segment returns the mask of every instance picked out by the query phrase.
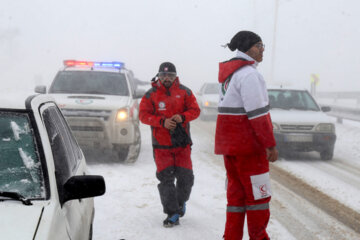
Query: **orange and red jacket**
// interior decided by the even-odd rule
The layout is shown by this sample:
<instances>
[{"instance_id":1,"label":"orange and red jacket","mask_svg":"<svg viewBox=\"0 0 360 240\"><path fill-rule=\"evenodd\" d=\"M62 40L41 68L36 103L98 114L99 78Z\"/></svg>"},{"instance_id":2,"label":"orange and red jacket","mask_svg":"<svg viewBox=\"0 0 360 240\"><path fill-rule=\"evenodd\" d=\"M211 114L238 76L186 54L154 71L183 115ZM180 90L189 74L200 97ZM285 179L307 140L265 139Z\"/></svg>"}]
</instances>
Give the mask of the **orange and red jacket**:
<instances>
[{"instance_id":1,"label":"orange and red jacket","mask_svg":"<svg viewBox=\"0 0 360 240\"><path fill-rule=\"evenodd\" d=\"M265 82L262 76L256 69L256 62L239 58L235 58L226 62L220 63L219 78L219 82L222 86L220 93L220 98L218 108L218 114L215 137L215 154L230 155L245 155L264 154L266 148L272 147L276 145L273 133L273 128L269 111L269 101Z\"/></svg>"},{"instance_id":2,"label":"orange and red jacket","mask_svg":"<svg viewBox=\"0 0 360 240\"><path fill-rule=\"evenodd\" d=\"M176 114L181 114L183 121L182 125L189 136L190 136L190 127L189 122L197 118L201 112L195 97L190 89L179 83L179 79L177 77L169 89L164 87L159 80L152 83L152 88L146 92L140 103L139 110L139 118L142 123L150 125L152 132L152 143L154 148L173 148L171 138L170 131L164 127L164 120L171 117Z\"/></svg>"}]
</instances>

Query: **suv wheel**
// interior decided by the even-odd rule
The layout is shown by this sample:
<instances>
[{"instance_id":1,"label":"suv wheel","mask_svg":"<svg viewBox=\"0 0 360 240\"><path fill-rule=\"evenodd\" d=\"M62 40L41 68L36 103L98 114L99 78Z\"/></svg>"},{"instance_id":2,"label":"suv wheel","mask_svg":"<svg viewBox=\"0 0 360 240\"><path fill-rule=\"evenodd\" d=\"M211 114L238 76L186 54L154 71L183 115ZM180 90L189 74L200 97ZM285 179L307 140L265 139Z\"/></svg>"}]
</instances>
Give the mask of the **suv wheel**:
<instances>
[{"instance_id":1,"label":"suv wheel","mask_svg":"<svg viewBox=\"0 0 360 240\"><path fill-rule=\"evenodd\" d=\"M326 149L320 152L320 156L322 160L331 160L333 158L333 154L334 150L333 148L330 148Z\"/></svg>"},{"instance_id":2,"label":"suv wheel","mask_svg":"<svg viewBox=\"0 0 360 240\"><path fill-rule=\"evenodd\" d=\"M118 160L118 161L123 162L127 159L129 151L129 146L117 146L115 150L117 154Z\"/></svg>"},{"instance_id":3,"label":"suv wheel","mask_svg":"<svg viewBox=\"0 0 360 240\"><path fill-rule=\"evenodd\" d=\"M133 145L130 146L129 151L129 157L126 161L126 162L131 163L135 162L138 158L141 148L141 135L140 130L138 124L135 128L135 139L136 139Z\"/></svg>"}]
</instances>

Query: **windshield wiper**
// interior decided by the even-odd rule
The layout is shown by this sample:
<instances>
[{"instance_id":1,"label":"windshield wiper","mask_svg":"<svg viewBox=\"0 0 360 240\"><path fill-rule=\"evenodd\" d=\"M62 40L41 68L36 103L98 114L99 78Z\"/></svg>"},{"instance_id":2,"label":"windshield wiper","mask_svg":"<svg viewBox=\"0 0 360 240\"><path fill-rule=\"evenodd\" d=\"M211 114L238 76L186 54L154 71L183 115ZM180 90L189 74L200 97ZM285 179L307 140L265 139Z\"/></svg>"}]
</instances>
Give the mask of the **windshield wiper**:
<instances>
[{"instance_id":1,"label":"windshield wiper","mask_svg":"<svg viewBox=\"0 0 360 240\"><path fill-rule=\"evenodd\" d=\"M11 199L20 201L25 205L32 205L31 201L20 194L16 192L4 192L0 191L0 197L6 197ZM0 199L0 201L4 201L6 199Z\"/></svg>"}]
</instances>

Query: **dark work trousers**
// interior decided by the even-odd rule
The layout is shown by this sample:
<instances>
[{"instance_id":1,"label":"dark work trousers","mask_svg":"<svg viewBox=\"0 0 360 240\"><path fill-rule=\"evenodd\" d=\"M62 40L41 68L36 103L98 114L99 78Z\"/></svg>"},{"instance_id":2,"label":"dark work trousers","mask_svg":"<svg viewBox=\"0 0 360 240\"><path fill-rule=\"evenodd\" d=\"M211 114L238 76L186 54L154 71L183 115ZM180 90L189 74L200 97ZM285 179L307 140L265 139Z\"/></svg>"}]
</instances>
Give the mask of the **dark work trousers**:
<instances>
[{"instance_id":1,"label":"dark work trousers","mask_svg":"<svg viewBox=\"0 0 360 240\"><path fill-rule=\"evenodd\" d=\"M169 149L154 149L154 156L157 168L156 176L160 182L158 186L161 201L164 213L169 214L179 213L181 206L189 199L194 180L191 158L191 149L189 144L185 147L181 147Z\"/></svg>"}]
</instances>

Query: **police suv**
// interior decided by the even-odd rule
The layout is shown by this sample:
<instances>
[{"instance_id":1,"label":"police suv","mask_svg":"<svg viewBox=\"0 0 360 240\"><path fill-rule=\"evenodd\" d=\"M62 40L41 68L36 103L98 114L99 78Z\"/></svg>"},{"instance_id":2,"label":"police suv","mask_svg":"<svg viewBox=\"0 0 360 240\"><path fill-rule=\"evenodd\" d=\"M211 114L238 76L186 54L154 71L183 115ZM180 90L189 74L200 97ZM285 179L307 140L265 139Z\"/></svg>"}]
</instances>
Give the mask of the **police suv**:
<instances>
[{"instance_id":1,"label":"police suv","mask_svg":"<svg viewBox=\"0 0 360 240\"><path fill-rule=\"evenodd\" d=\"M104 151L109 150L115 152L119 161L133 162L137 160L141 146L141 136L139 128L138 107L138 99L143 96L144 91L136 90L132 72L124 67L124 63L120 62L97 62L87 61L65 60L63 69L58 72L48 91L56 100L72 131L81 147L84 148L96 149ZM36 86L36 92L46 92L46 86Z\"/></svg>"}]
</instances>

